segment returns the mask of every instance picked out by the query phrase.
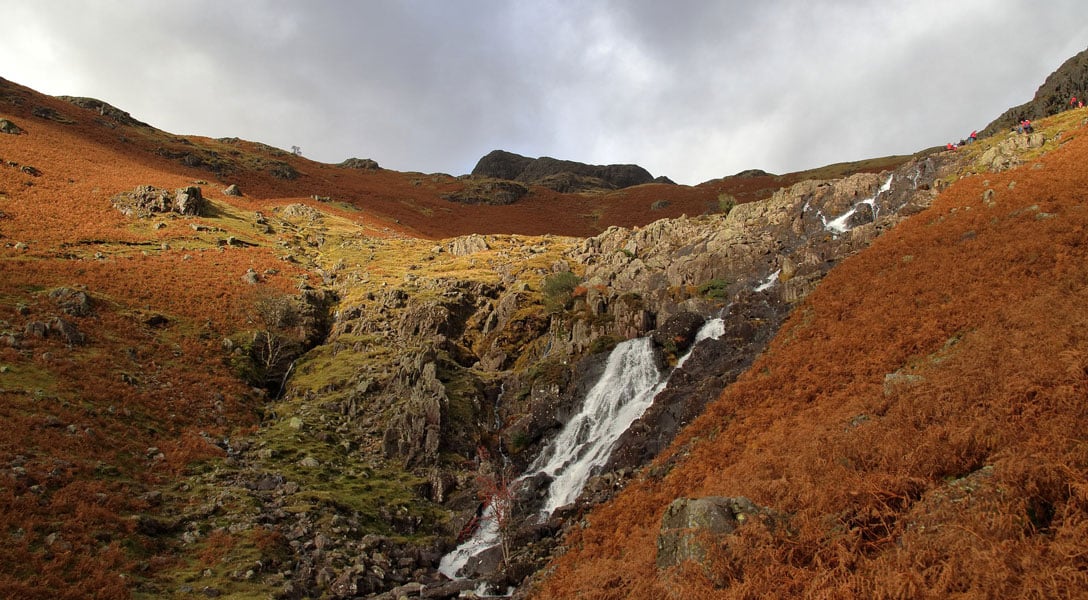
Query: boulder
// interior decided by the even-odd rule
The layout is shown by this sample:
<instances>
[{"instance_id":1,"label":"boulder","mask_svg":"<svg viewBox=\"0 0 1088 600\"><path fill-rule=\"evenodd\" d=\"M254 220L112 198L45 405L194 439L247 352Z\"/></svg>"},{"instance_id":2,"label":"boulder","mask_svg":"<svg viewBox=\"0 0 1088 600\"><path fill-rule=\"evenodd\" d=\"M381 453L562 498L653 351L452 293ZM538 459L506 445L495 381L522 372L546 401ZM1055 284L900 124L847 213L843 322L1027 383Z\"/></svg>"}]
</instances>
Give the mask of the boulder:
<instances>
[{"instance_id":1,"label":"boulder","mask_svg":"<svg viewBox=\"0 0 1088 600\"><path fill-rule=\"evenodd\" d=\"M86 337L83 333L79 332L75 324L63 318L56 317L49 322L49 332L58 336L69 346L83 346L86 342Z\"/></svg>"},{"instance_id":2,"label":"boulder","mask_svg":"<svg viewBox=\"0 0 1088 600\"><path fill-rule=\"evenodd\" d=\"M14 123L6 119L0 119L0 133L15 135L22 134L24 131Z\"/></svg>"},{"instance_id":3,"label":"boulder","mask_svg":"<svg viewBox=\"0 0 1088 600\"><path fill-rule=\"evenodd\" d=\"M49 294L50 299L65 313L72 316L83 317L89 316L93 314L93 309L91 301L89 297L85 292L64 287L52 290Z\"/></svg>"},{"instance_id":4,"label":"boulder","mask_svg":"<svg viewBox=\"0 0 1088 600\"><path fill-rule=\"evenodd\" d=\"M766 522L775 515L771 510L758 506L747 498L712 496L700 498L681 498L672 502L664 514L658 539L656 564L659 569L665 569L689 561L705 564L710 557L711 545L728 545L727 537L739 528L754 522Z\"/></svg>"},{"instance_id":5,"label":"boulder","mask_svg":"<svg viewBox=\"0 0 1088 600\"><path fill-rule=\"evenodd\" d=\"M699 330L706 320L701 314L685 311L672 316L661 326L652 332L651 337L656 345L675 355L680 354L690 346Z\"/></svg>"},{"instance_id":6,"label":"boulder","mask_svg":"<svg viewBox=\"0 0 1088 600\"><path fill-rule=\"evenodd\" d=\"M200 188L195 186L190 186L176 190L175 195L173 210L180 214L190 216L201 216L204 212L206 204Z\"/></svg>"}]
</instances>

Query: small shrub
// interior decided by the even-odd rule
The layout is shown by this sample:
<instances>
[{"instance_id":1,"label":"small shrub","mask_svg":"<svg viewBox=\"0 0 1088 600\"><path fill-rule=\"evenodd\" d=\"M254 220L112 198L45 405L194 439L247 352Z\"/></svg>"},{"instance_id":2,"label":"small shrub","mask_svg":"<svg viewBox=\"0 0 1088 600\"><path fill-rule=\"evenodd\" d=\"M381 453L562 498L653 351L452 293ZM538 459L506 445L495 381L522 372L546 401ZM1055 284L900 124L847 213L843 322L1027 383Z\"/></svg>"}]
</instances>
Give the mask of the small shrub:
<instances>
[{"instance_id":1,"label":"small shrub","mask_svg":"<svg viewBox=\"0 0 1088 600\"><path fill-rule=\"evenodd\" d=\"M546 310L550 313L560 312L567 307L568 303L572 300L574 291L580 282L580 278L572 272L565 271L546 276L543 282L542 291Z\"/></svg>"},{"instance_id":2,"label":"small shrub","mask_svg":"<svg viewBox=\"0 0 1088 600\"><path fill-rule=\"evenodd\" d=\"M698 288L698 294L707 298L716 299L724 299L728 297L728 290L729 282L724 279L717 278L708 281L702 284Z\"/></svg>"}]
</instances>

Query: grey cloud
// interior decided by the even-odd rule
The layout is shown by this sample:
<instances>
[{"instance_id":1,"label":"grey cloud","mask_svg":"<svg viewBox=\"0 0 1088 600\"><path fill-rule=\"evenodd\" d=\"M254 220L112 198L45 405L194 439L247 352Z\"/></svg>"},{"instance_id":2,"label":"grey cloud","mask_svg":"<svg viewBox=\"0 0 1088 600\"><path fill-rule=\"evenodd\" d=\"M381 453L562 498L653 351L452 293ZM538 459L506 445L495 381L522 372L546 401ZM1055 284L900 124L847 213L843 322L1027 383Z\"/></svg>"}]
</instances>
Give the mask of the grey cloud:
<instances>
[{"instance_id":1,"label":"grey cloud","mask_svg":"<svg viewBox=\"0 0 1088 600\"><path fill-rule=\"evenodd\" d=\"M153 124L178 133L244 137L283 147L298 144L309 157L331 162L362 155L394 169L465 173L481 155L495 148L596 163L633 162L684 183L695 183L754 167L780 172L892 153L906 153L962 137L1008 107L1027 100L1048 73L1088 44L1088 6L1079 0L1057 0L1043 4L1018 0L888 3L875 0L730 2L613 0L592 3L472 1L213 2L209 1L83 3L70 0L16 0L6 9L23 31L0 39L4 75L47 92L98 96Z\"/></svg>"}]
</instances>

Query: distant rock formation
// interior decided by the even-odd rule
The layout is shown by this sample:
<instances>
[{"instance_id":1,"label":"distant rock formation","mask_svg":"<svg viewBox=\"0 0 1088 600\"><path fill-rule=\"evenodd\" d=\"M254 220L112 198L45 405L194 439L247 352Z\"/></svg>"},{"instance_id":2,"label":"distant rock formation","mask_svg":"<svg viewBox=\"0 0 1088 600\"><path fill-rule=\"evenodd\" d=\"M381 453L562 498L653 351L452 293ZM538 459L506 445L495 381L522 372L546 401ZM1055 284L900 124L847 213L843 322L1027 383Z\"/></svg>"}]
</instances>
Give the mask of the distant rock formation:
<instances>
[{"instance_id":1,"label":"distant rock formation","mask_svg":"<svg viewBox=\"0 0 1088 600\"><path fill-rule=\"evenodd\" d=\"M110 117L120 124L136 127L151 127L149 125L132 117L129 113L119 109L103 101L94 98L66 96L57 96L58 99L65 101L85 109L97 112L102 116Z\"/></svg>"},{"instance_id":2,"label":"distant rock formation","mask_svg":"<svg viewBox=\"0 0 1088 600\"><path fill-rule=\"evenodd\" d=\"M377 162L372 159L366 158L368 159L354 158L354 157L346 160L337 165L342 168L346 168L360 170L381 170L381 168Z\"/></svg>"},{"instance_id":3,"label":"distant rock formation","mask_svg":"<svg viewBox=\"0 0 1088 600\"><path fill-rule=\"evenodd\" d=\"M1084 98L1088 97L1088 48L1066 61L1046 79L1036 92L1032 100L1026 103L1009 109L983 129L981 133L982 137L1013 128L1022 119L1036 120L1068 109L1070 97Z\"/></svg>"},{"instance_id":4,"label":"distant rock formation","mask_svg":"<svg viewBox=\"0 0 1088 600\"><path fill-rule=\"evenodd\" d=\"M494 150L479 160L472 172L473 176L510 180L549 188L563 193L599 189L617 189L654 182L653 176L641 166L627 164L593 165L544 157L534 159L501 150Z\"/></svg>"}]
</instances>

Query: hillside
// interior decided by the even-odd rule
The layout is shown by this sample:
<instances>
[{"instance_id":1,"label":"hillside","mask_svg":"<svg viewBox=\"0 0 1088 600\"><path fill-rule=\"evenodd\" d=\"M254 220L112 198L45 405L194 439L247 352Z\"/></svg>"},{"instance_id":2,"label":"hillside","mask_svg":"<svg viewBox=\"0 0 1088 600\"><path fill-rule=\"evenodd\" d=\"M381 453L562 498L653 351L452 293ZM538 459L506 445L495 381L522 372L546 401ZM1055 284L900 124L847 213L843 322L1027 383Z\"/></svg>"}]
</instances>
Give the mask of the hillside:
<instances>
[{"instance_id":1,"label":"hillside","mask_svg":"<svg viewBox=\"0 0 1088 600\"><path fill-rule=\"evenodd\" d=\"M297 440L277 438L275 413L292 414L275 402L298 353L322 341L335 298L357 305L387 286L434 274L489 280L512 269L501 264L522 253L529 273L547 273L564 239L504 237L489 239L493 258L477 266L457 250L480 242L449 243L450 253L435 255L435 241L467 233L591 235L612 225L640 226L658 218L722 211L722 193L739 202L767 196L790 177L765 176L695 187L650 184L607 194L561 194L539 187L513 206L455 204L444 197L473 182L460 178L378 170L364 160L326 166L252 141L184 137L160 131L99 100L49 97L0 79L0 212L4 256L0 264L1 395L7 436L0 445L0 463L9 469L1 486L4 544L0 586L4 595L28 598L84 597L91 588L101 597L126 597L138 590L187 589L194 564L214 565L228 555L243 563L261 557L270 573L283 558L285 540L276 528L249 527L228 532L214 515L245 513L249 500L210 496L200 477L249 460L238 454L238 446L287 444L289 457L301 449ZM200 217L166 211L138 219L113 208L113 198L147 184L170 192L196 185L208 204ZM414 495L420 480L390 461L390 493ZM326 396L337 375L323 372L297 376L297 387L314 386ZM244 475L260 479L272 464L254 455ZM360 470L385 461L379 444L376 456L362 456ZM423 337L411 343L433 348L435 338ZM231 183L242 191L238 197L224 192ZM248 587L268 590L264 580ZM221 585L213 578L199 587Z\"/></svg>"},{"instance_id":2,"label":"hillside","mask_svg":"<svg viewBox=\"0 0 1088 600\"><path fill-rule=\"evenodd\" d=\"M1088 316L1088 255L1085 250L1088 141L1083 129L1088 113L1078 109L1046 123L1063 131L1060 148L1008 172L971 174L952 184L928 209L876 240L869 249L842 262L792 314L765 354L622 493L592 513L564 542L565 552L533 595L538 598L969 597L1079 597L1088 583L1083 547L1088 519L1088 456L1085 452L1085 400L1088 396L1088 345L1082 333ZM675 499L711 497L745 497L761 509L732 534L693 525L691 562L660 569L663 514Z\"/></svg>"},{"instance_id":3,"label":"hillside","mask_svg":"<svg viewBox=\"0 0 1088 600\"><path fill-rule=\"evenodd\" d=\"M965 581L969 590L1016 594L1082 584L1076 541L1082 508L1081 405L1086 372L1078 329L1081 281L1083 109L1042 120L1034 136L998 135L957 151L878 158L778 176L754 170L688 187L652 181L612 190L614 170L549 159L528 169L560 169L513 182L490 173L462 176L395 172L362 158L326 165L257 142L184 136L161 131L98 99L49 97L0 78L0 413L7 433L0 447L0 596L22 598L303 597L452 598L487 581L541 597L724 597L776 593L921 595ZM656 368L671 373L688 350L693 354L571 503L538 520L550 475L516 489L508 552L478 557L464 580L438 571L443 557L473 533L500 480L531 470L626 339L644 339ZM774 528L745 527L678 568L657 569L657 533L666 506L679 497L746 496ZM720 319L724 333L697 346L695 329Z\"/></svg>"}]
</instances>

